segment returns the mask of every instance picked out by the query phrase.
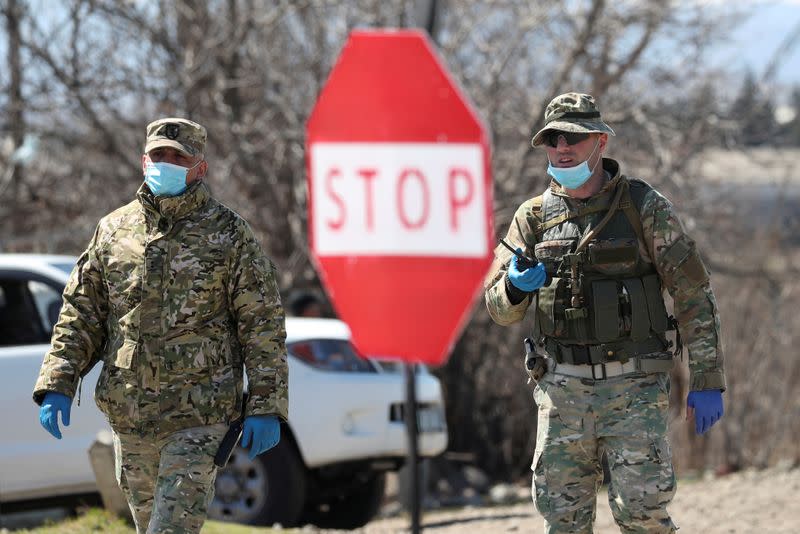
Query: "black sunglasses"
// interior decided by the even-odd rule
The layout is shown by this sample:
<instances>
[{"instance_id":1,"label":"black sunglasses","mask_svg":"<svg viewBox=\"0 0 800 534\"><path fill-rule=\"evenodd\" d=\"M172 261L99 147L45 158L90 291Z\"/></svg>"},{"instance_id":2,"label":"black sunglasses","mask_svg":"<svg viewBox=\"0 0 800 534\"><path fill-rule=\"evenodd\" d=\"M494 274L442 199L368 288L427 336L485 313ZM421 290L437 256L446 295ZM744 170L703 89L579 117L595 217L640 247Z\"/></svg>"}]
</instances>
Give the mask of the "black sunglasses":
<instances>
[{"instance_id":1,"label":"black sunglasses","mask_svg":"<svg viewBox=\"0 0 800 534\"><path fill-rule=\"evenodd\" d=\"M569 132L554 130L552 130L544 134L544 143L551 147L557 147L558 145L559 137L563 136L567 145L575 145L589 138L590 134L586 133Z\"/></svg>"}]
</instances>

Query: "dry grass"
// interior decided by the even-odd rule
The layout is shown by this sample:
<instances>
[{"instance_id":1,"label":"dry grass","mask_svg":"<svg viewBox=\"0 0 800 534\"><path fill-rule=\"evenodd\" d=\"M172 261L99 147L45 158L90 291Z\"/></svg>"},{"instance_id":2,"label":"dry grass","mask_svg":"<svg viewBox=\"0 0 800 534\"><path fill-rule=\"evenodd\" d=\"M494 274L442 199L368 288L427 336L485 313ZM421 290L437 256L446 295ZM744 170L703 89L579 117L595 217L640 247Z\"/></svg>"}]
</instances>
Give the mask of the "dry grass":
<instances>
[{"instance_id":1,"label":"dry grass","mask_svg":"<svg viewBox=\"0 0 800 534\"><path fill-rule=\"evenodd\" d=\"M100 509L90 509L79 517L28 530L15 531L16 534L135 534L135 529L122 520ZM293 529L285 530L276 530L272 528L253 527L208 520L202 530L202 534L271 534L279 532L283 534L290 534L297 531Z\"/></svg>"}]
</instances>

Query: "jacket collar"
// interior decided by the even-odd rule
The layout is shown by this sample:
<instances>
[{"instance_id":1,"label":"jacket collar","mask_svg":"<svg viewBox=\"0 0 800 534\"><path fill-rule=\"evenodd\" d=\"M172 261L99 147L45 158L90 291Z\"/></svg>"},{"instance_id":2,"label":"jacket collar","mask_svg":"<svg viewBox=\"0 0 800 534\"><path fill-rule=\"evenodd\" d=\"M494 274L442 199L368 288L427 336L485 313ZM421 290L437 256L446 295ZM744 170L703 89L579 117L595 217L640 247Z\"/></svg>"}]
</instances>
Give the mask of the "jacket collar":
<instances>
[{"instance_id":1,"label":"jacket collar","mask_svg":"<svg viewBox=\"0 0 800 534\"><path fill-rule=\"evenodd\" d=\"M201 180L189 186L182 194L171 197L155 197L144 182L137 192L137 197L148 217L153 217L157 220L163 218L173 221L183 218L204 205L211 196L207 187Z\"/></svg>"}]
</instances>

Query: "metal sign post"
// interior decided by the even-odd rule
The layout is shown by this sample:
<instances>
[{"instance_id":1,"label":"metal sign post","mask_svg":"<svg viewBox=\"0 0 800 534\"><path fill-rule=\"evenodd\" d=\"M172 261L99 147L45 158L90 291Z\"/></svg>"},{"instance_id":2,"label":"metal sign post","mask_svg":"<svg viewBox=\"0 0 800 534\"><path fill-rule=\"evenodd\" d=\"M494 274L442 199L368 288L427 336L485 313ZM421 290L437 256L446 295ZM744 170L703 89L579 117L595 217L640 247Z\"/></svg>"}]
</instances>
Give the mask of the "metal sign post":
<instances>
[{"instance_id":1,"label":"metal sign post","mask_svg":"<svg viewBox=\"0 0 800 534\"><path fill-rule=\"evenodd\" d=\"M404 363L406 387L406 400L405 419L409 445L408 450L408 462L410 473L410 496L411 530L412 534L419 534L420 530L421 515L418 452L418 432L416 390L416 365L412 363Z\"/></svg>"}]
</instances>

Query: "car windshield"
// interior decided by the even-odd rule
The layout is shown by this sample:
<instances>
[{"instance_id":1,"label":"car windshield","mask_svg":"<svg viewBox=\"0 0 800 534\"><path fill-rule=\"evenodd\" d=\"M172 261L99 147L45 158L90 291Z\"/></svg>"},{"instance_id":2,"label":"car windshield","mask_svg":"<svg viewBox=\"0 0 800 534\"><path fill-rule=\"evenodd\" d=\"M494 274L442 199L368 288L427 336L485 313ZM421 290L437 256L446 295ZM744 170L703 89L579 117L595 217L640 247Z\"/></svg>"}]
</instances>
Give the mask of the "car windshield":
<instances>
[{"instance_id":1,"label":"car windshield","mask_svg":"<svg viewBox=\"0 0 800 534\"><path fill-rule=\"evenodd\" d=\"M70 262L51 262L50 265L69 274L72 270L75 264Z\"/></svg>"},{"instance_id":2,"label":"car windshield","mask_svg":"<svg viewBox=\"0 0 800 534\"><path fill-rule=\"evenodd\" d=\"M317 339L300 341L288 344L287 348L290 353L307 364L320 369L339 372L347 372L376 373L376 369L367 361L359 357L351 343L345 340L333 339Z\"/></svg>"}]
</instances>

